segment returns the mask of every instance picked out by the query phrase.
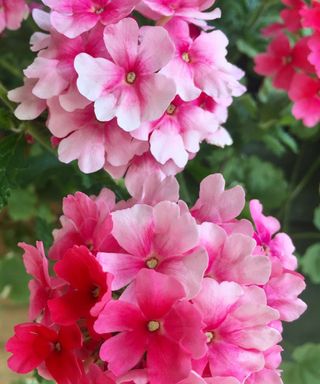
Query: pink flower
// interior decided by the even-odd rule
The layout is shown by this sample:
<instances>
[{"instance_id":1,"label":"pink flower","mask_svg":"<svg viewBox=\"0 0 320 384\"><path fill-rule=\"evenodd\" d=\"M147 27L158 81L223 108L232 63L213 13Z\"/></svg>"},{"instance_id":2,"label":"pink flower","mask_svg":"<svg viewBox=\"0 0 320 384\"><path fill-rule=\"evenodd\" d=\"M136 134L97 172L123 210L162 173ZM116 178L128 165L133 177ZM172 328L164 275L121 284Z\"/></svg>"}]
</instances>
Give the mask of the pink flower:
<instances>
[{"instance_id":1,"label":"pink flower","mask_svg":"<svg viewBox=\"0 0 320 384\"><path fill-rule=\"evenodd\" d=\"M177 382L188 376L191 369L191 357L200 358L205 352L205 337L201 332L201 316L191 303L184 300L184 292L181 286L171 277L163 275L151 270L143 270L138 274L135 285L136 304L126 302L121 300L109 302L101 313L95 324L95 330L100 333L115 332L120 332L106 341L102 346L100 352L101 359L108 362L110 370L117 375L123 374L138 364L146 352L146 362L150 383L164 384Z\"/></svg>"},{"instance_id":2,"label":"pink flower","mask_svg":"<svg viewBox=\"0 0 320 384\"><path fill-rule=\"evenodd\" d=\"M34 120L46 109L47 105L45 100L41 99L33 94L32 91L36 84L38 80L25 78L24 81L24 85L8 92L8 99L17 103L22 103L15 109L15 115L18 119L23 120Z\"/></svg>"},{"instance_id":3,"label":"pink flower","mask_svg":"<svg viewBox=\"0 0 320 384\"><path fill-rule=\"evenodd\" d=\"M143 205L136 205L129 209L117 211L112 214L113 227L112 233L124 252L112 253L99 253L97 257L105 271L115 276L112 286L113 290L119 289L130 283L136 276L141 269L150 269L174 277L185 289L187 297L193 297L199 291L202 279L207 266L207 254L201 249L197 248L198 242L198 229L194 219L184 208L180 208L177 204L163 201L154 207Z\"/></svg>"},{"instance_id":4,"label":"pink flower","mask_svg":"<svg viewBox=\"0 0 320 384\"><path fill-rule=\"evenodd\" d=\"M192 215L201 223L205 221L214 222L212 223L221 224L231 222L240 214L244 207L245 203L245 193L242 187L238 186L232 188L228 190L225 190L225 180L221 174L215 174L209 176L202 181L200 185L200 189L199 198L194 206L191 210Z\"/></svg>"},{"instance_id":5,"label":"pink flower","mask_svg":"<svg viewBox=\"0 0 320 384\"><path fill-rule=\"evenodd\" d=\"M139 2L139 0L118 0L114 1L106 0L43 0L44 3L52 9L51 18L52 24L57 31L72 39L87 31L91 30L96 24L100 22L104 25L114 24L130 14Z\"/></svg>"},{"instance_id":6,"label":"pink flower","mask_svg":"<svg viewBox=\"0 0 320 384\"><path fill-rule=\"evenodd\" d=\"M243 72L239 69L229 63L226 59L228 40L222 32L217 30L207 33L202 32L199 36L194 39L190 36L189 25L185 22L181 20L174 20L165 25L176 46L176 52L174 58L160 72L169 77L175 81L178 95L185 101L193 100L199 96L202 90L217 101L221 101L226 105L230 105L232 101L232 96L239 96L244 93L245 88L237 81L243 77Z\"/></svg>"},{"instance_id":7,"label":"pink flower","mask_svg":"<svg viewBox=\"0 0 320 384\"><path fill-rule=\"evenodd\" d=\"M218 129L218 123L214 115L205 111L198 106L196 102L184 102L177 96L171 103L167 109L166 113L158 120L148 123L142 124L138 131L139 135L134 131L132 135L138 138L147 138L150 134L150 150L155 159L161 164L165 164L168 160L172 160L179 168L184 168L188 161L189 157L199 151L201 142L207 137L212 135Z\"/></svg>"},{"instance_id":8,"label":"pink flower","mask_svg":"<svg viewBox=\"0 0 320 384\"><path fill-rule=\"evenodd\" d=\"M128 167L130 161L134 156L139 155L148 150L148 143L133 139L130 135L119 128L115 120L106 123L102 123L96 120L92 103L84 109L67 112L61 106L57 97L48 100L49 114L47 125L52 134L60 140L58 147L59 160L65 163L69 163L74 160L78 160L78 164L81 171L85 173L90 173L102 169L106 163L110 164L116 167Z\"/></svg>"},{"instance_id":9,"label":"pink flower","mask_svg":"<svg viewBox=\"0 0 320 384\"><path fill-rule=\"evenodd\" d=\"M6 27L10 30L16 30L20 28L23 19L27 17L29 9L27 5L25 0L0 0L0 34Z\"/></svg>"},{"instance_id":10,"label":"pink flower","mask_svg":"<svg viewBox=\"0 0 320 384\"><path fill-rule=\"evenodd\" d=\"M6 350L13 354L8 361L9 368L18 373L28 373L41 366L41 365L58 384L65 384L78 383L83 375L84 371L81 362L76 356L75 352L81 348L82 342L82 337L79 328L75 325L68 327L62 327L58 332L41 324L33 323L26 323L15 326L15 335L6 343Z\"/></svg>"},{"instance_id":11,"label":"pink flower","mask_svg":"<svg viewBox=\"0 0 320 384\"><path fill-rule=\"evenodd\" d=\"M167 32L161 27L144 27L139 30L138 25L134 19L129 18L123 20L116 24L107 26L104 33L105 43L109 53L114 62L103 58L94 58L87 54L79 54L75 60L75 68L79 75L78 86L80 93L90 100L95 102L95 112L99 121L108 121L116 116L120 127L127 131L131 131L138 128L142 122L157 119L162 115L175 95L175 88L173 82L157 72L166 65L173 55L173 46Z\"/></svg>"},{"instance_id":12,"label":"pink flower","mask_svg":"<svg viewBox=\"0 0 320 384\"><path fill-rule=\"evenodd\" d=\"M75 245L85 245L94 255L99 250L103 251L109 249L113 249L115 242L111 234L112 225L111 212L114 208L115 204L115 195L109 190L103 189L97 197L90 197L80 192L76 192L75 195L68 195L63 201L63 211L64 215L60 218L62 228L54 231L54 243L49 252L49 257L55 260L59 260L63 257L67 250L71 248Z\"/></svg>"},{"instance_id":13,"label":"pink flower","mask_svg":"<svg viewBox=\"0 0 320 384\"><path fill-rule=\"evenodd\" d=\"M315 32L309 39L309 40L308 44L311 52L310 53L308 57L309 62L314 65L318 77L320 77L320 34L319 32Z\"/></svg>"},{"instance_id":14,"label":"pink flower","mask_svg":"<svg viewBox=\"0 0 320 384\"><path fill-rule=\"evenodd\" d=\"M304 7L300 10L300 14L302 18L302 23L304 27L313 29L316 31L320 31L320 21L319 23L320 17L320 5L318 1L313 0L311 4L311 7L307 7L304 3Z\"/></svg>"},{"instance_id":15,"label":"pink flower","mask_svg":"<svg viewBox=\"0 0 320 384\"><path fill-rule=\"evenodd\" d=\"M258 54L255 58L255 71L259 74L266 76L271 76L273 79L273 84L275 88L289 90L293 77L298 69L312 73L314 70L313 66L308 62L307 58L310 51L308 44L309 39L307 38L300 39L298 43L291 49L289 38L283 33L279 33L274 39L268 47L267 53Z\"/></svg>"},{"instance_id":16,"label":"pink flower","mask_svg":"<svg viewBox=\"0 0 320 384\"><path fill-rule=\"evenodd\" d=\"M45 255L43 244L42 242L37 242L36 248L25 243L21 243L17 244L24 250L23 260L25 267L27 273L34 278L29 283L30 296L29 317L29 321L36 321L39 317L44 325L51 325L52 322L48 306L48 300L52 299L57 294L56 290L65 284L58 278L51 278L48 271L49 266L48 261Z\"/></svg>"},{"instance_id":17,"label":"pink flower","mask_svg":"<svg viewBox=\"0 0 320 384\"><path fill-rule=\"evenodd\" d=\"M256 242L250 237L240 233L234 233L228 236L223 229L216 225L211 223L203 223L201 226L201 243L207 251L209 258L209 265L206 271L205 275L211 277L220 282L225 281L234 281L240 284L247 285L255 284L260 285L267 283L271 273L271 263L268 257L255 255L254 251L256 247Z\"/></svg>"},{"instance_id":18,"label":"pink flower","mask_svg":"<svg viewBox=\"0 0 320 384\"><path fill-rule=\"evenodd\" d=\"M168 19L166 18L179 17L189 22L205 28L206 24L205 20L213 20L221 17L221 13L220 9L215 9L209 12L203 12L212 7L216 0L148 0L144 0L137 6L137 10L141 12L145 16L152 19L161 21L161 18Z\"/></svg>"},{"instance_id":19,"label":"pink flower","mask_svg":"<svg viewBox=\"0 0 320 384\"><path fill-rule=\"evenodd\" d=\"M82 319L90 319L90 314L94 315L103 305L111 299L111 291L109 286L111 282L110 276L103 272L101 266L85 246L75 246L67 251L61 260L56 263L54 269L57 275L62 279L68 283L68 287L62 291L65 292L60 296L49 300L48 304L53 321L57 324L64 325L71 325Z\"/></svg>"},{"instance_id":20,"label":"pink flower","mask_svg":"<svg viewBox=\"0 0 320 384\"><path fill-rule=\"evenodd\" d=\"M270 348L281 340L280 334L274 329L268 326L271 321L278 318L278 313L266 305L265 295L262 289L253 286L243 289L238 285L232 282L224 282L219 284L212 279L204 279L202 289L198 296L192 300L202 314L205 327L203 331L207 338L207 352L206 356L195 362L194 366L201 375L209 362L211 376L233 376L242 382L250 373L261 370L264 366L264 357L263 352Z\"/></svg>"}]
</instances>

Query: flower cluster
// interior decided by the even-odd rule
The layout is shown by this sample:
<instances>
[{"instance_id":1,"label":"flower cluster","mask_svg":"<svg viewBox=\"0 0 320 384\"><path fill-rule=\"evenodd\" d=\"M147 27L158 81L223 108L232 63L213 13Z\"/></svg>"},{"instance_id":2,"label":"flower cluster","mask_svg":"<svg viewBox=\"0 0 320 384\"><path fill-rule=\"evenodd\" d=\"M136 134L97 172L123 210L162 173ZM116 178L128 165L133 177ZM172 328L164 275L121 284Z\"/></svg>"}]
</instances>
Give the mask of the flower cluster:
<instances>
[{"instance_id":1,"label":"flower cluster","mask_svg":"<svg viewBox=\"0 0 320 384\"><path fill-rule=\"evenodd\" d=\"M285 7L280 14L282 20L278 23L273 24L264 30L264 35L273 39L268 47L267 52L257 55L255 59L255 71L260 74L266 76L270 76L273 80L274 87L287 91L290 99L293 103L293 114L296 119L301 119L306 127L313 127L320 122L320 57L319 53L320 41L320 4L318 0L313 0L310 6L305 0L281 0ZM303 33L307 29L311 29L311 33Z\"/></svg>"},{"instance_id":2,"label":"flower cluster","mask_svg":"<svg viewBox=\"0 0 320 384\"><path fill-rule=\"evenodd\" d=\"M39 374L60 384L134 383L139 384L235 384L282 383L278 368L281 361L281 342L282 321L294 321L306 310L306 304L297 297L305 289L304 278L295 271L297 267L293 244L287 234L279 232L280 227L277 219L263 215L261 204L256 200L249 202L253 222L238 218L245 205L245 193L240 185L225 191L225 182L221 174L209 175L201 184L199 198L191 209L178 197L178 182L171 175L162 180L155 174L132 186L130 200L116 202L113 192L104 188L99 195L90 197L80 192L65 198L63 204L62 227L54 231L54 242L46 258L42 243L38 242L36 247L22 243L24 263L27 271L32 277L29 286L31 294L30 322L16 326L14 335L8 342L6 348L12 355L9 360L9 367L18 373L26 373L38 368Z\"/></svg>"},{"instance_id":3,"label":"flower cluster","mask_svg":"<svg viewBox=\"0 0 320 384\"><path fill-rule=\"evenodd\" d=\"M12 30L16 30L20 27L23 20L27 15L29 10L25 0L0 0L0 35L6 28Z\"/></svg>"},{"instance_id":4,"label":"flower cluster","mask_svg":"<svg viewBox=\"0 0 320 384\"><path fill-rule=\"evenodd\" d=\"M205 11L214 5L214 0L170 1L110 0L42 0L50 9L50 13L37 9L33 11L34 20L44 32L36 32L31 39L31 50L38 53L34 61L24 72L25 78L23 86L9 92L9 98L19 104L15 115L22 120L36 119L43 111L48 110L47 126L53 136L52 143L58 147L59 159L66 164L76 159L82 172L89 173L104 168L114 177L119 178L126 174L135 174L141 170L159 171L163 176L176 174L184 168L188 160L195 156L202 141L223 147L232 143L232 139L222 125L227 120L227 110L234 96L240 96L246 88L238 82L244 76L241 70L226 60L228 39L221 31L209 27L206 21L220 17L220 10ZM137 21L152 24L140 27Z\"/></svg>"}]
</instances>

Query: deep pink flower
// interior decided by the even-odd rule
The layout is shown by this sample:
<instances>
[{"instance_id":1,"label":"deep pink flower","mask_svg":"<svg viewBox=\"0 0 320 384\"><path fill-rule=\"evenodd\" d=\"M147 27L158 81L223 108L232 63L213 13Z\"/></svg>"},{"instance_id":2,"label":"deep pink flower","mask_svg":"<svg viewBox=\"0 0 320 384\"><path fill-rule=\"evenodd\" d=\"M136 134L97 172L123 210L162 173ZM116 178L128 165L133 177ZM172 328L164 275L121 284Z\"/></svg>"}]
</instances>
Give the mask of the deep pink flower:
<instances>
[{"instance_id":1,"label":"deep pink flower","mask_svg":"<svg viewBox=\"0 0 320 384\"><path fill-rule=\"evenodd\" d=\"M57 324L64 325L71 325L81 319L89 319L96 314L103 305L111 299L111 277L102 271L101 266L85 246L75 246L67 251L63 258L55 264L54 269L57 275L69 284L63 291L64 293L60 296L49 300L48 304L53 321Z\"/></svg>"},{"instance_id":2,"label":"deep pink flower","mask_svg":"<svg viewBox=\"0 0 320 384\"><path fill-rule=\"evenodd\" d=\"M294 47L291 48L289 38L283 33L279 33L270 44L266 53L258 54L255 58L255 71L259 74L272 77L274 87L285 90L289 90L293 78L298 69L302 70L311 74L314 70L313 66L308 62L307 58L310 52L310 50L308 46L309 38L302 38L296 43Z\"/></svg>"},{"instance_id":3,"label":"deep pink flower","mask_svg":"<svg viewBox=\"0 0 320 384\"><path fill-rule=\"evenodd\" d=\"M19 29L24 18L27 17L29 9L27 5L25 0L0 0L0 33L7 28L10 30L15 30Z\"/></svg>"},{"instance_id":4,"label":"deep pink flower","mask_svg":"<svg viewBox=\"0 0 320 384\"><path fill-rule=\"evenodd\" d=\"M191 369L191 357L201 357L205 352L205 337L201 332L201 316L191 303L184 300L184 290L172 277L166 276L151 270L144 269L138 274L135 285L136 299L136 304L126 302L121 300L109 302L101 313L95 324L95 330L100 333L120 332L106 341L100 349L100 358L109 363L109 368L114 374L119 375L123 374L135 366L143 357L146 352L146 365L151 384L161 384L174 383L188 376Z\"/></svg>"},{"instance_id":5,"label":"deep pink flower","mask_svg":"<svg viewBox=\"0 0 320 384\"><path fill-rule=\"evenodd\" d=\"M308 45L311 51L308 57L309 62L314 65L318 77L320 77L320 33L318 32L314 32L314 33L309 39Z\"/></svg>"},{"instance_id":6,"label":"deep pink flower","mask_svg":"<svg viewBox=\"0 0 320 384\"><path fill-rule=\"evenodd\" d=\"M296 119L301 119L306 127L313 127L319 123L320 119L320 98L319 94L320 90L320 80L309 76L305 74L301 73L297 73L293 78L289 92L289 97L294 103L292 112Z\"/></svg>"},{"instance_id":7,"label":"deep pink flower","mask_svg":"<svg viewBox=\"0 0 320 384\"><path fill-rule=\"evenodd\" d=\"M114 25L110 25L105 28L104 37L107 49L114 62L103 58L94 58L87 54L79 54L75 61L75 67L79 75L78 86L80 93L90 100L95 102L95 111L97 118L101 121L108 121L116 116L120 127L127 131L132 131L138 128L142 122L157 119L162 115L176 94L173 82L157 72L167 64L173 55L174 48L166 30L161 27L144 27L140 29L135 19L127 18Z\"/></svg>"},{"instance_id":8,"label":"deep pink flower","mask_svg":"<svg viewBox=\"0 0 320 384\"><path fill-rule=\"evenodd\" d=\"M264 366L264 352L282 340L279 332L267 325L279 317L278 312L267 306L264 291L254 286L243 289L238 285L232 282L224 282L220 284L209 278L203 280L202 290L193 302L202 314L205 325L204 332L207 338L207 355L193 364L195 368L201 375L209 362L211 376L233 376L242 382L250 373L261 370Z\"/></svg>"},{"instance_id":9,"label":"deep pink flower","mask_svg":"<svg viewBox=\"0 0 320 384\"><path fill-rule=\"evenodd\" d=\"M57 289L63 286L64 282L57 278L50 277L48 269L49 269L48 261L45 255L44 247L42 242L37 242L35 247L22 242L18 244L24 251L23 260L25 267L27 273L34 278L29 282L30 297L29 314L29 320L34 321L41 317L42 324L51 326L52 322L48 306L48 301L57 295Z\"/></svg>"},{"instance_id":10,"label":"deep pink flower","mask_svg":"<svg viewBox=\"0 0 320 384\"><path fill-rule=\"evenodd\" d=\"M80 380L84 373L83 367L81 362L76 356L75 352L81 348L82 342L82 337L79 328L75 325L67 327L62 327L58 332L41 324L33 323L26 323L15 326L15 335L6 343L6 350L13 354L8 361L8 366L14 371L20 373L28 373L41 366L59 384L75 384L80 383Z\"/></svg>"},{"instance_id":11,"label":"deep pink flower","mask_svg":"<svg viewBox=\"0 0 320 384\"><path fill-rule=\"evenodd\" d=\"M304 27L313 29L316 31L320 31L320 5L318 1L316 0L312 0L311 5L311 7L304 6L300 11L300 14L302 18L302 23Z\"/></svg>"},{"instance_id":12,"label":"deep pink flower","mask_svg":"<svg viewBox=\"0 0 320 384\"><path fill-rule=\"evenodd\" d=\"M99 253L97 257L105 271L115 276L112 286L113 290L119 289L130 283L141 269L150 269L174 277L185 289L187 297L192 297L199 291L204 273L207 267L207 256L204 250L198 247L198 229L195 221L189 213L185 211L185 207L180 207L174 203L164 201L153 207L142 205L136 205L129 209L117 211L112 214L113 225L112 234L123 249L123 253Z\"/></svg>"},{"instance_id":13,"label":"deep pink flower","mask_svg":"<svg viewBox=\"0 0 320 384\"><path fill-rule=\"evenodd\" d=\"M188 377L177 384L240 384L240 383L236 378L232 377L206 377L204 378L197 374L196 372L192 371Z\"/></svg>"},{"instance_id":14,"label":"deep pink flower","mask_svg":"<svg viewBox=\"0 0 320 384\"><path fill-rule=\"evenodd\" d=\"M199 96L202 90L217 101L222 102L226 105L230 105L232 101L232 96L239 96L244 93L245 88L237 81L243 77L243 72L239 69L229 63L226 59L228 39L221 31L217 30L207 33L203 32L193 40L190 34L189 25L185 22L178 19L170 22L165 26L176 46L176 52L174 58L160 72L169 77L175 81L178 95L185 101L193 100Z\"/></svg>"},{"instance_id":15,"label":"deep pink flower","mask_svg":"<svg viewBox=\"0 0 320 384\"><path fill-rule=\"evenodd\" d=\"M56 260L61 259L68 249L72 248L75 245L85 245L94 255L98 251L103 251L109 249L113 249L115 242L111 234L112 225L111 212L115 206L115 195L109 189L103 189L97 197L90 197L80 192L76 192L75 195L68 195L63 201L63 211L64 215L60 218L62 228L54 231L54 243L49 252L49 257Z\"/></svg>"},{"instance_id":16,"label":"deep pink flower","mask_svg":"<svg viewBox=\"0 0 320 384\"><path fill-rule=\"evenodd\" d=\"M112 24L116 23L131 13L139 1L140 0L80 0L44 0L42 1L52 9L51 18L52 25L61 33L72 39L87 31L91 30L96 24L100 22L104 25Z\"/></svg>"},{"instance_id":17,"label":"deep pink flower","mask_svg":"<svg viewBox=\"0 0 320 384\"><path fill-rule=\"evenodd\" d=\"M282 0L282 4L283 2L285 4L287 8L281 11L280 15L284 23L286 29L291 32L294 33L298 32L302 27L301 20L300 12L305 6L305 1L301 0Z\"/></svg>"}]
</instances>

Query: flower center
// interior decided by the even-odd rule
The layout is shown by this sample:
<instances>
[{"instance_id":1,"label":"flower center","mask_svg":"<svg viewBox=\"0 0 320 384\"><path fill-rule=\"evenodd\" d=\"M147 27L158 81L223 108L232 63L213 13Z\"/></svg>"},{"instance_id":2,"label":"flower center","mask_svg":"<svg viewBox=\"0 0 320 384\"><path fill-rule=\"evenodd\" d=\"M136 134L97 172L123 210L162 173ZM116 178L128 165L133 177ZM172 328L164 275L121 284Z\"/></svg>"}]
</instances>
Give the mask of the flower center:
<instances>
[{"instance_id":1,"label":"flower center","mask_svg":"<svg viewBox=\"0 0 320 384\"><path fill-rule=\"evenodd\" d=\"M93 298L97 299L99 297L100 293L100 287L96 286L94 286L91 290L91 294Z\"/></svg>"},{"instance_id":2,"label":"flower center","mask_svg":"<svg viewBox=\"0 0 320 384\"><path fill-rule=\"evenodd\" d=\"M173 115L176 109L176 106L172 104L170 104L166 111L168 113L166 114Z\"/></svg>"},{"instance_id":3,"label":"flower center","mask_svg":"<svg viewBox=\"0 0 320 384\"><path fill-rule=\"evenodd\" d=\"M146 266L150 269L155 269L157 266L159 262L157 258L155 257L153 257L149 259L146 262Z\"/></svg>"},{"instance_id":4,"label":"flower center","mask_svg":"<svg viewBox=\"0 0 320 384\"><path fill-rule=\"evenodd\" d=\"M207 344L211 344L214 341L215 337L215 333L210 331L211 332L206 332L205 335L207 338Z\"/></svg>"},{"instance_id":5,"label":"flower center","mask_svg":"<svg viewBox=\"0 0 320 384\"><path fill-rule=\"evenodd\" d=\"M190 63L191 61L190 56L188 52L184 52L182 55L182 59L187 63Z\"/></svg>"},{"instance_id":6,"label":"flower center","mask_svg":"<svg viewBox=\"0 0 320 384\"><path fill-rule=\"evenodd\" d=\"M57 341L54 345L54 350L58 352L61 352L62 348L60 343L58 342Z\"/></svg>"},{"instance_id":7,"label":"flower center","mask_svg":"<svg viewBox=\"0 0 320 384\"><path fill-rule=\"evenodd\" d=\"M105 8L100 6L93 6L92 11L94 13L98 15L102 14L104 12Z\"/></svg>"},{"instance_id":8,"label":"flower center","mask_svg":"<svg viewBox=\"0 0 320 384\"><path fill-rule=\"evenodd\" d=\"M132 72L127 73L126 78L126 82L130 84L133 84L135 81L137 77L135 72L131 71Z\"/></svg>"},{"instance_id":9,"label":"flower center","mask_svg":"<svg viewBox=\"0 0 320 384\"><path fill-rule=\"evenodd\" d=\"M159 330L160 328L160 323L157 321L149 321L147 327L150 332L155 332Z\"/></svg>"}]
</instances>

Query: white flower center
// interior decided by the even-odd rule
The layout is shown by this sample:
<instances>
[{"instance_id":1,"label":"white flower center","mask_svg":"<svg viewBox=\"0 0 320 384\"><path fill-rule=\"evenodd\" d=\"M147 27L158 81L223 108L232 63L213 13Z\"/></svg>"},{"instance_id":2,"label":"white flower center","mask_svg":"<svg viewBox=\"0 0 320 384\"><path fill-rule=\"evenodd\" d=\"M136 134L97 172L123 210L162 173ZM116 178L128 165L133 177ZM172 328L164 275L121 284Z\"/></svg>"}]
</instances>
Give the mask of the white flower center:
<instances>
[{"instance_id":1,"label":"white flower center","mask_svg":"<svg viewBox=\"0 0 320 384\"><path fill-rule=\"evenodd\" d=\"M135 72L131 71L132 72L128 72L126 76L126 82L130 84L133 84L136 80L137 77Z\"/></svg>"},{"instance_id":2,"label":"white flower center","mask_svg":"<svg viewBox=\"0 0 320 384\"><path fill-rule=\"evenodd\" d=\"M159 330L160 328L160 323L157 321L149 321L149 322L147 326L148 330L151 332L155 332Z\"/></svg>"}]
</instances>

